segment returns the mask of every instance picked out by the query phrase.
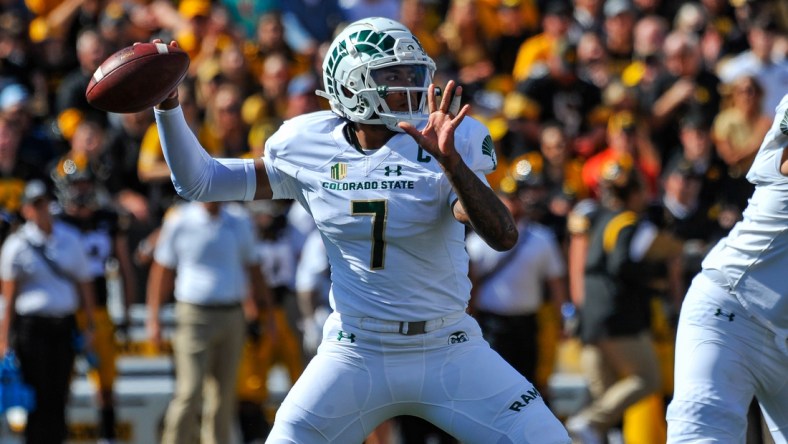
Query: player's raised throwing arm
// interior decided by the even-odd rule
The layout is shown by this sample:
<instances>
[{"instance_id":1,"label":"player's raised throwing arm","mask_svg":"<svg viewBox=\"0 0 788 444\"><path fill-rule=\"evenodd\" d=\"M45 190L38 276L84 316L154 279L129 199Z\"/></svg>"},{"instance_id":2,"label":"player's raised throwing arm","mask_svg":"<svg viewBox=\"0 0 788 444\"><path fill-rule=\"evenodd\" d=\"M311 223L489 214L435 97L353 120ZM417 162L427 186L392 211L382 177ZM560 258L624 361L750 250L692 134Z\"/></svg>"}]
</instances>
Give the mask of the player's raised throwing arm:
<instances>
[{"instance_id":1,"label":"player's raised throwing arm","mask_svg":"<svg viewBox=\"0 0 788 444\"><path fill-rule=\"evenodd\" d=\"M155 107L155 115L164 155L171 172L174 186L179 195L188 200L205 201L237 201L270 198L272 194L262 159L214 159L205 151L188 125L179 106L177 88L160 104Z\"/></svg>"},{"instance_id":2,"label":"player's raised throwing arm","mask_svg":"<svg viewBox=\"0 0 788 444\"><path fill-rule=\"evenodd\" d=\"M436 104L435 85L429 85L428 102L430 114L428 123L422 131L417 130L412 124L404 122L398 125L415 139L417 143L437 159L460 200L454 206L454 214L458 221L468 224L493 248L500 251L511 249L517 242L518 232L511 214L490 188L483 183L470 169L457 152L454 143L454 132L471 108L466 104L454 117L450 111L451 103L461 92L461 87L456 85L454 81L449 81L440 104Z\"/></svg>"}]
</instances>

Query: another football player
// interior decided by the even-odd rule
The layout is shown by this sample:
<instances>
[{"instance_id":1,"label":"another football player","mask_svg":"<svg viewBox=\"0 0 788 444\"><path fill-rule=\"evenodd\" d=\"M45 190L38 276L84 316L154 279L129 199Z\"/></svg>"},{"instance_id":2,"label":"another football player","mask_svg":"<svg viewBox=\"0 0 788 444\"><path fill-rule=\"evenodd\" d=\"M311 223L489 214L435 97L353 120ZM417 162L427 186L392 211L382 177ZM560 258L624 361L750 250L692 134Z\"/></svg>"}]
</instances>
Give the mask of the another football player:
<instances>
[{"instance_id":1,"label":"another football player","mask_svg":"<svg viewBox=\"0 0 788 444\"><path fill-rule=\"evenodd\" d=\"M125 337L129 321L129 308L136 291L137 278L134 274L127 239L127 224L106 199L102 199L102 187L89 165L77 159L66 157L56 165L51 174L55 186L57 199L63 211L58 216L75 230L87 255L89 270L92 277L95 294L94 330L92 351L84 355L89 365L88 377L96 384L99 409L99 435L103 442L113 442L116 438L116 417L114 397L114 383L116 376L116 331ZM108 275L116 273L122 286L122 322L116 326L108 310ZM83 317L80 313L79 319L84 328ZM108 196L105 189L103 197Z\"/></svg>"}]
</instances>

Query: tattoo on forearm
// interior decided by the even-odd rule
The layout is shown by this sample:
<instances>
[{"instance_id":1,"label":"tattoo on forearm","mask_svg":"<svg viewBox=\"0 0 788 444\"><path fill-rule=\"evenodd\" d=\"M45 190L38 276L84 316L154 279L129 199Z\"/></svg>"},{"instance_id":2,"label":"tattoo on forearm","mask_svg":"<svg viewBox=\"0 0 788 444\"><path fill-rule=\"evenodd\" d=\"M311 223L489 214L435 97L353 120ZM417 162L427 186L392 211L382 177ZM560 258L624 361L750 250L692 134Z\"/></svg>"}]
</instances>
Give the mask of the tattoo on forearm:
<instances>
[{"instance_id":1,"label":"tattoo on forearm","mask_svg":"<svg viewBox=\"0 0 788 444\"><path fill-rule=\"evenodd\" d=\"M462 221L467 221L471 226L489 245L497 250L507 249L513 245L512 239L516 239L517 231L511 214L491 189L483 184L481 180L463 163L446 175L459 197L460 206L455 205L455 215Z\"/></svg>"}]
</instances>

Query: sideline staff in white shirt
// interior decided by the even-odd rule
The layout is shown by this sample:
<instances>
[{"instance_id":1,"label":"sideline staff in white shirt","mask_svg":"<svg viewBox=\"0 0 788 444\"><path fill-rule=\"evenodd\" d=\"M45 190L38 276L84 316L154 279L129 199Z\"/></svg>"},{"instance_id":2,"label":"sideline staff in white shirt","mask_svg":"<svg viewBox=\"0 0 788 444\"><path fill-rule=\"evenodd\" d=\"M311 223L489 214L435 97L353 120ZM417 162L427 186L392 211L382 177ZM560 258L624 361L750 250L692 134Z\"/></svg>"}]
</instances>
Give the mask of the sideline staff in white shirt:
<instances>
[{"instance_id":1,"label":"sideline staff in white shirt","mask_svg":"<svg viewBox=\"0 0 788 444\"><path fill-rule=\"evenodd\" d=\"M29 443L65 441L67 432L66 423L66 407L75 356L74 337L78 333L75 317L76 310L83 303L88 328L92 329L94 295L87 257L76 233L66 225L55 221L49 209L51 199L43 182L35 180L28 183L23 194L22 215L27 222L5 240L0 258L0 275L2 279L2 292L6 303L0 331L0 357L11 347L15 350L25 382L31 385L36 395L36 408L28 414L25 439ZM90 345L90 334L86 331L86 342Z\"/></svg>"},{"instance_id":2,"label":"sideline staff in white shirt","mask_svg":"<svg viewBox=\"0 0 788 444\"><path fill-rule=\"evenodd\" d=\"M239 363L248 320L257 322L258 311L254 303L245 303L262 296L270 304L270 296L262 275L255 247L256 239L250 217L240 205L215 202L201 203L195 202L181 205L166 215L156 246L148 284L148 334L153 343L159 343L161 335L158 313L161 303L174 285L176 327L172 341L176 373L175 393L167 412L162 443L190 444L199 441L200 424L194 419L202 413L202 442L209 444L229 443L234 422L237 397L236 387ZM213 383L202 388L209 376Z\"/></svg>"}]
</instances>

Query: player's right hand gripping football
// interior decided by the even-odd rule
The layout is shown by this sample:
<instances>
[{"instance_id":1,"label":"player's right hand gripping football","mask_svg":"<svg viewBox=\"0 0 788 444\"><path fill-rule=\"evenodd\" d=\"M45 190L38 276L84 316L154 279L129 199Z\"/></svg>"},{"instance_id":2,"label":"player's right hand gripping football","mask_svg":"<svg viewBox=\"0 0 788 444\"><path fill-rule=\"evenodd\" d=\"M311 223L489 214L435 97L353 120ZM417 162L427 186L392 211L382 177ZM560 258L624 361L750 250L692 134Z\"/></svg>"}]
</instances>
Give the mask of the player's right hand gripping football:
<instances>
[{"instance_id":1,"label":"player's right hand gripping football","mask_svg":"<svg viewBox=\"0 0 788 444\"><path fill-rule=\"evenodd\" d=\"M453 113L455 106L462 93L462 88L451 79L447 85L444 93L441 97L440 104L436 104L436 88L434 84L430 84L428 91L428 108L430 113L427 125L420 131L408 122L401 122L397 125L404 131L413 137L420 146L437 159L444 169L452 169L461 159L455 148L454 141L454 134L456 129L470 110L470 106L466 104L455 114Z\"/></svg>"}]
</instances>

